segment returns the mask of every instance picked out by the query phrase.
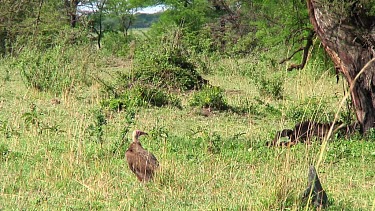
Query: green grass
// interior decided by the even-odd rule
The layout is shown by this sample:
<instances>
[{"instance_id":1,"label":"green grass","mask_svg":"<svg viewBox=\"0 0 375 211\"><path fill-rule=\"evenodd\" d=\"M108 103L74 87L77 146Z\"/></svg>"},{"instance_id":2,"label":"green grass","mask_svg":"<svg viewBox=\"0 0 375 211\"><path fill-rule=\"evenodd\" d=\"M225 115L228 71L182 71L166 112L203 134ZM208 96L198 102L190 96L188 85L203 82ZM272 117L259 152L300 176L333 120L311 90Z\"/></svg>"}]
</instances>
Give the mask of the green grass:
<instances>
[{"instance_id":1,"label":"green grass","mask_svg":"<svg viewBox=\"0 0 375 211\"><path fill-rule=\"evenodd\" d=\"M95 112L99 108L102 94L99 84L94 83L88 87L77 87L58 96L61 104L54 104L50 101L57 96L25 87L18 73L14 71L0 81L0 209L5 210L17 209L38 210L68 209L99 210L251 210L304 210L305 206L299 199L307 184L308 166L318 162L322 145L315 143L310 146L300 145L290 148L267 148L264 143L272 138L277 130L292 126L297 122L290 115L301 109L303 115L316 115L319 120L328 120L336 111L343 94L341 81L337 85L333 75L312 65L301 71L286 72L284 67L270 68L263 62L253 63L253 58L238 60L223 60L212 65L210 73L204 77L213 85L222 87L228 104L245 112L214 112L206 118L187 104L193 93L181 95L183 105L182 109L171 107L156 107L137 108L134 123L126 122L127 109L120 112L104 111L107 122L103 127L102 145L90 134L89 127L96 122ZM375 188L375 142L357 139L350 140L339 139L328 144L317 172L332 204L327 210L374 210ZM159 160L161 167L154 182L142 186L128 168L124 155L130 138L130 133L125 134L125 143L121 144L122 131L128 126L132 129L141 129L151 134L141 138L143 146L154 153ZM276 99L271 95L261 95L255 83L251 71L258 71L267 75L280 74L283 86L283 99ZM25 120L25 114L33 111L37 123ZM1 67L1 74L5 75L6 69ZM325 108L314 113L320 107Z\"/></svg>"},{"instance_id":2,"label":"green grass","mask_svg":"<svg viewBox=\"0 0 375 211\"><path fill-rule=\"evenodd\" d=\"M145 35L143 34L150 30L150 28L149 28L132 28L129 30L132 35Z\"/></svg>"}]
</instances>

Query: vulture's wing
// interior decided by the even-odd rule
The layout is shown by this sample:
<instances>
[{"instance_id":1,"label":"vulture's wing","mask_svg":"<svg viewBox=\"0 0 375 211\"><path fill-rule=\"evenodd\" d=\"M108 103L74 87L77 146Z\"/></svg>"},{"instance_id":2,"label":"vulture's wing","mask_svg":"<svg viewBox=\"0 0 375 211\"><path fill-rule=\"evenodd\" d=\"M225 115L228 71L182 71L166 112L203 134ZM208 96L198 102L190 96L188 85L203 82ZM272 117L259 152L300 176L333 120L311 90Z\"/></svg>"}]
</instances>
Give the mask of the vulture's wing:
<instances>
[{"instance_id":1,"label":"vulture's wing","mask_svg":"<svg viewBox=\"0 0 375 211\"><path fill-rule=\"evenodd\" d=\"M144 160L146 164L145 167L146 170L150 170L152 171L156 169L159 165L159 163L156 157L151 153L146 150L142 150L138 152L139 156L143 158L140 160Z\"/></svg>"},{"instance_id":2,"label":"vulture's wing","mask_svg":"<svg viewBox=\"0 0 375 211\"><path fill-rule=\"evenodd\" d=\"M152 179L154 172L158 166L159 165L157 160L155 156L151 153L145 150L141 150L137 152L129 151L126 152L126 156L129 166L129 167L137 176L140 181L147 181L151 179Z\"/></svg>"}]
</instances>

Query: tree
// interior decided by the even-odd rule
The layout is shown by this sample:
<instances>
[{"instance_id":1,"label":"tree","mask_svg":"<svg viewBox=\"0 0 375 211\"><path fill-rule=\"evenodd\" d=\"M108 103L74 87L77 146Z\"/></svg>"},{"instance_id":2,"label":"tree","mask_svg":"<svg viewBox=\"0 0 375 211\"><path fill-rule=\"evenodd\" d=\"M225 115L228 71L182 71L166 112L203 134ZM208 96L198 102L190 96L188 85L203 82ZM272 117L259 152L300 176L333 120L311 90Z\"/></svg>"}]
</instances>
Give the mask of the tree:
<instances>
[{"instance_id":1,"label":"tree","mask_svg":"<svg viewBox=\"0 0 375 211\"><path fill-rule=\"evenodd\" d=\"M0 14L0 55L10 54L10 55L19 53L25 43L35 43L40 41L39 38L46 40L55 38L52 34L58 34L61 30L62 23L61 16L61 12L64 7L64 2L60 0L38 0L22 1L4 0L1 1ZM45 42L46 46L47 42Z\"/></svg>"},{"instance_id":2,"label":"tree","mask_svg":"<svg viewBox=\"0 0 375 211\"><path fill-rule=\"evenodd\" d=\"M89 25L90 29L98 36L96 38L98 47L100 50L101 46L101 40L103 36L103 21L108 0L94 0L90 1L91 0L87 1L83 4L89 12L86 12L90 20Z\"/></svg>"},{"instance_id":3,"label":"tree","mask_svg":"<svg viewBox=\"0 0 375 211\"><path fill-rule=\"evenodd\" d=\"M120 30L124 33L125 37L127 37L129 28L131 27L135 19L134 14L136 12L137 8L138 5L133 1L114 0L110 0L108 3L108 11L109 15L118 18L120 23Z\"/></svg>"},{"instance_id":4,"label":"tree","mask_svg":"<svg viewBox=\"0 0 375 211\"><path fill-rule=\"evenodd\" d=\"M64 0L66 12L67 12L67 16L69 17L69 21L70 25L72 28L76 27L76 24L78 20L77 12L77 8L81 1L79 0Z\"/></svg>"},{"instance_id":5,"label":"tree","mask_svg":"<svg viewBox=\"0 0 375 211\"><path fill-rule=\"evenodd\" d=\"M375 57L375 25L374 6L372 1L363 0L363 1L346 1L334 3L331 1L325 1L307 0L310 20L318 37L319 37L324 48L334 62L336 68L343 74L351 88L350 91L352 102L354 106L357 119L361 126L361 133L365 133L371 128L375 128L375 64L372 59Z\"/></svg>"},{"instance_id":6,"label":"tree","mask_svg":"<svg viewBox=\"0 0 375 211\"><path fill-rule=\"evenodd\" d=\"M173 24L184 28L190 32L195 32L199 30L208 20L208 15L211 10L209 9L207 0L197 0L193 1L187 0L162 0L161 3L165 5L168 9L161 15L160 20L163 29L167 25Z\"/></svg>"}]
</instances>

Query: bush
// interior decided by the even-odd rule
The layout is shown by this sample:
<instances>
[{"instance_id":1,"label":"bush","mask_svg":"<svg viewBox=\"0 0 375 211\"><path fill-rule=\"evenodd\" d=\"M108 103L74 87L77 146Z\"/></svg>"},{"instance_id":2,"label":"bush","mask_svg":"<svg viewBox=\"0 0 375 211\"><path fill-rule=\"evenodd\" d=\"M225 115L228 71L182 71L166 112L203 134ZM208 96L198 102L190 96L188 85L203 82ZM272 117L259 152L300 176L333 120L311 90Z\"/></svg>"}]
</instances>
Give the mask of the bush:
<instances>
[{"instance_id":1,"label":"bush","mask_svg":"<svg viewBox=\"0 0 375 211\"><path fill-rule=\"evenodd\" d=\"M118 97L113 98L102 101L102 105L111 109L111 110L115 110L119 111L128 108L151 105L151 106L155 106L159 107L163 106L170 105L178 107L181 107L181 102L179 98L173 94L169 94L162 90L152 87L141 85L136 85L130 88L125 91Z\"/></svg>"},{"instance_id":2,"label":"bush","mask_svg":"<svg viewBox=\"0 0 375 211\"><path fill-rule=\"evenodd\" d=\"M168 32L165 34L152 40L147 40L142 43L142 45L138 46L135 55L133 75L133 80L137 80L143 83L148 83L159 88L171 89L183 91L187 90L198 89L208 82L196 71L196 66L185 49L188 48L182 44L182 40L183 34L181 30L177 29Z\"/></svg>"},{"instance_id":3,"label":"bush","mask_svg":"<svg viewBox=\"0 0 375 211\"><path fill-rule=\"evenodd\" d=\"M102 49L108 52L108 54L114 55L116 56L123 57L128 55L130 50L129 45L130 41L133 39L129 34L126 38L124 34L125 33L113 32L106 32L101 41L103 45Z\"/></svg>"},{"instance_id":4,"label":"bush","mask_svg":"<svg viewBox=\"0 0 375 211\"><path fill-rule=\"evenodd\" d=\"M203 89L195 93L190 101L190 105L192 106L196 106L205 108L209 108L219 110L225 110L229 109L229 107L224 97L224 93L222 89L218 87L212 86L205 86Z\"/></svg>"},{"instance_id":5,"label":"bush","mask_svg":"<svg viewBox=\"0 0 375 211\"><path fill-rule=\"evenodd\" d=\"M137 47L134 53L134 66L130 73L119 73L118 80L114 86L109 86L104 83L104 87L111 98L102 102L103 105L115 110L121 110L124 108L136 106L148 106L148 105L161 107L167 105L181 107L181 101L176 95L178 92L197 89L201 89L208 82L197 72L197 66L186 49L182 41L183 34L181 30L177 28L169 31L162 35L157 36L152 39L138 40L136 44Z\"/></svg>"},{"instance_id":6,"label":"bush","mask_svg":"<svg viewBox=\"0 0 375 211\"><path fill-rule=\"evenodd\" d=\"M88 70L96 68L95 65L93 56L94 54L87 49L87 46L80 47L74 46L63 47L58 45L47 49L43 51L40 51L32 47L26 48L14 61L11 67L19 69L26 85L29 87L35 88L41 91L49 91L58 94L76 85L83 83L87 85L92 83L87 74Z\"/></svg>"},{"instance_id":7,"label":"bush","mask_svg":"<svg viewBox=\"0 0 375 211\"><path fill-rule=\"evenodd\" d=\"M154 87L138 86L136 90L139 96L144 102L153 106L157 106L160 107L166 105L173 105L171 106L181 107L180 101L175 95L166 93L163 91Z\"/></svg>"},{"instance_id":8,"label":"bush","mask_svg":"<svg viewBox=\"0 0 375 211\"><path fill-rule=\"evenodd\" d=\"M282 75L274 74L271 75L267 74L264 71L254 72L254 77L252 77L254 83L261 95L263 95L271 97L277 100L282 99L284 90L283 85L284 80L282 79Z\"/></svg>"},{"instance_id":9,"label":"bush","mask_svg":"<svg viewBox=\"0 0 375 211\"><path fill-rule=\"evenodd\" d=\"M87 128L89 133L91 137L95 137L97 142L99 142L101 145L102 146L104 140L103 135L104 137L104 127L107 123L107 121L102 109L96 109L92 111L95 121L94 123L90 124L88 128Z\"/></svg>"}]
</instances>

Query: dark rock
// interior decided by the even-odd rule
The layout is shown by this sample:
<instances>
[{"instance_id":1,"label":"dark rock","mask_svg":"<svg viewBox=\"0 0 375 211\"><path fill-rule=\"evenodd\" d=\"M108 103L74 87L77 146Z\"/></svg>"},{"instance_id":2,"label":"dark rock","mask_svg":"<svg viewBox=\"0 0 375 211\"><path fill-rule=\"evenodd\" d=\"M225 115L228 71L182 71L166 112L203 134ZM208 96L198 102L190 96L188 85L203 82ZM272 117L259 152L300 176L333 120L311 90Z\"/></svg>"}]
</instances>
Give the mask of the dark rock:
<instances>
[{"instance_id":1,"label":"dark rock","mask_svg":"<svg viewBox=\"0 0 375 211\"><path fill-rule=\"evenodd\" d=\"M325 191L323 189L315 168L312 164L309 169L308 180L308 186L306 190L304 192L302 198L311 200L311 203L316 207L320 209L323 208L327 207L328 203L328 198Z\"/></svg>"}]
</instances>

